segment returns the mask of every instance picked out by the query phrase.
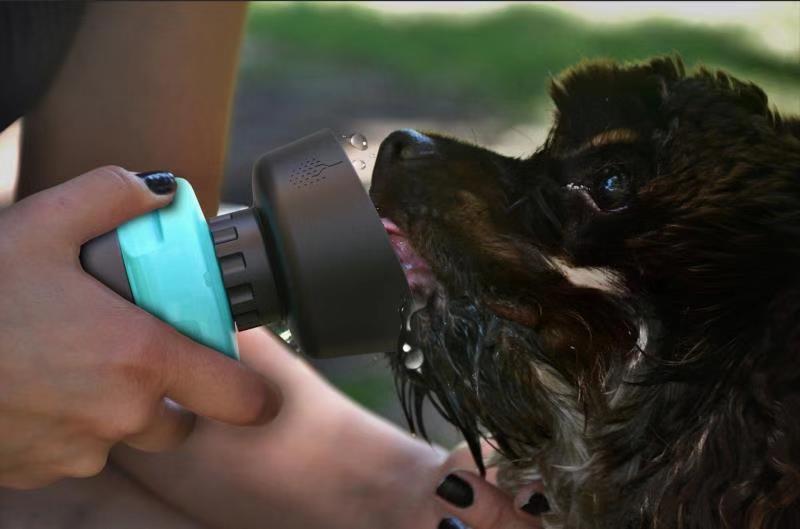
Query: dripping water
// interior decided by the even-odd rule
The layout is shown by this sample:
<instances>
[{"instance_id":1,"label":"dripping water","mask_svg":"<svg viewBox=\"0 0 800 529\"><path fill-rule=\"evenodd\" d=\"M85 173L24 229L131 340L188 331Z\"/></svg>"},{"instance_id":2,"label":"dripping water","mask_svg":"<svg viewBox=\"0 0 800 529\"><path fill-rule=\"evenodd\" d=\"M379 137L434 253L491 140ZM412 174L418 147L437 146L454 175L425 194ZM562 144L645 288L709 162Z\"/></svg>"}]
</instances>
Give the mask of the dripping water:
<instances>
[{"instance_id":1,"label":"dripping water","mask_svg":"<svg viewBox=\"0 0 800 529\"><path fill-rule=\"evenodd\" d=\"M367 151L369 147L369 142L364 134L357 132L352 132L345 134L338 134L340 144L347 150ZM369 166L363 158L359 157L350 160L351 163L354 169L359 172L364 171ZM370 157L374 158L375 154L371 154ZM363 153L362 156L366 154L368 153Z\"/></svg>"},{"instance_id":2,"label":"dripping water","mask_svg":"<svg viewBox=\"0 0 800 529\"><path fill-rule=\"evenodd\" d=\"M342 135L342 139L343 139L351 146L358 150L362 151L366 151L369 147L367 139L363 134L355 132L355 133L348 134Z\"/></svg>"},{"instance_id":3,"label":"dripping water","mask_svg":"<svg viewBox=\"0 0 800 529\"><path fill-rule=\"evenodd\" d=\"M395 382L401 405L411 435L415 437L419 436L430 441L424 424L423 408L427 397L438 413L458 429L466 441L474 461L482 476L486 474L480 443L480 434L475 419L458 412L461 408L458 404L456 395L446 382L442 381L427 365L427 372L425 354L415 343L411 326L413 316L424 307L415 304L412 299L407 299L400 307L400 330L395 363Z\"/></svg>"}]
</instances>

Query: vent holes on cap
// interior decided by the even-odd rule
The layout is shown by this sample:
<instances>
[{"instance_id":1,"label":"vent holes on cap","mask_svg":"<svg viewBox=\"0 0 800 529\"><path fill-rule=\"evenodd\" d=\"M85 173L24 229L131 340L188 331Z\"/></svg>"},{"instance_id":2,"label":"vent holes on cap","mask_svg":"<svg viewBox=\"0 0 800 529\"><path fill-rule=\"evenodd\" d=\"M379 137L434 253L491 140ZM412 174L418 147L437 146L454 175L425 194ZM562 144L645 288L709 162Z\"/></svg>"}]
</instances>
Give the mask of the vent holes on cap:
<instances>
[{"instance_id":1,"label":"vent holes on cap","mask_svg":"<svg viewBox=\"0 0 800 529\"><path fill-rule=\"evenodd\" d=\"M310 186L318 183L327 178L323 173L330 165L323 163L319 159L312 157L300 162L291 173L289 179L290 184L297 188Z\"/></svg>"}]
</instances>

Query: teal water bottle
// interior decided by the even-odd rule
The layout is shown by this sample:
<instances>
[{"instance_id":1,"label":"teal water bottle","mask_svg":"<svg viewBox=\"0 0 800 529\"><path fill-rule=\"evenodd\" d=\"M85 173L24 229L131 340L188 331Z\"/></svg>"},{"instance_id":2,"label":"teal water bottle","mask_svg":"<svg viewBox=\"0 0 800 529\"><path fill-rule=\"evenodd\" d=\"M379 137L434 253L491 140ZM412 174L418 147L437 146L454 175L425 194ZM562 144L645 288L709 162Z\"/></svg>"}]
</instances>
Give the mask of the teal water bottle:
<instances>
[{"instance_id":1,"label":"teal water bottle","mask_svg":"<svg viewBox=\"0 0 800 529\"><path fill-rule=\"evenodd\" d=\"M119 294L195 340L233 358L238 358L235 332L266 324L286 324L300 350L313 356L326 357L394 351L401 328L400 311L409 295L405 277L377 214L340 143L331 132L325 130L264 154L255 164L252 178L253 206L206 221L189 182L179 179L174 201L165 208L140 216L85 244L80 252L83 268Z\"/></svg>"}]
</instances>

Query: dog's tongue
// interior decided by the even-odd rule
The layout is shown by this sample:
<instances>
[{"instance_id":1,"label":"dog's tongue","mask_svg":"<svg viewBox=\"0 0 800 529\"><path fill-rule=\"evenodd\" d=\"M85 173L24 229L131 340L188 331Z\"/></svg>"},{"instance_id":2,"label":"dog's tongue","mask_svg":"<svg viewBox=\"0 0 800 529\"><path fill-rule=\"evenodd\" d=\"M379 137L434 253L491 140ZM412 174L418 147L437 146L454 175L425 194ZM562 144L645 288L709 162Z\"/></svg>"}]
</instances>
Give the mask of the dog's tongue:
<instances>
[{"instance_id":1,"label":"dog's tongue","mask_svg":"<svg viewBox=\"0 0 800 529\"><path fill-rule=\"evenodd\" d=\"M406 276L410 288L416 300L426 301L433 292L435 284L435 277L429 265L414 249L405 233L391 220L383 218L382 222L395 252Z\"/></svg>"}]
</instances>

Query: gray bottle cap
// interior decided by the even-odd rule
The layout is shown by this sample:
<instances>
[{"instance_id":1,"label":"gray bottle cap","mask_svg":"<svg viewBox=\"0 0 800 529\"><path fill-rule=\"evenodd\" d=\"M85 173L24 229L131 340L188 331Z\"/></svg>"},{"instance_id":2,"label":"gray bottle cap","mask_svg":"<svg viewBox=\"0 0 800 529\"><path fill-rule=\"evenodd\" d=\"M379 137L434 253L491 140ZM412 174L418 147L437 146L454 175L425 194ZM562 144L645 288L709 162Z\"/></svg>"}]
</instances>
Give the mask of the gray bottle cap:
<instances>
[{"instance_id":1,"label":"gray bottle cap","mask_svg":"<svg viewBox=\"0 0 800 529\"><path fill-rule=\"evenodd\" d=\"M116 228L87 242L81 248L79 258L81 264L85 271L110 288L119 295L133 303L134 301L123 260Z\"/></svg>"},{"instance_id":2,"label":"gray bottle cap","mask_svg":"<svg viewBox=\"0 0 800 529\"><path fill-rule=\"evenodd\" d=\"M264 324L282 320L285 316L282 311L284 304L278 299L274 275L267 255L257 214L250 208L213 218L208 222L232 313L238 330L241 331Z\"/></svg>"},{"instance_id":3,"label":"gray bottle cap","mask_svg":"<svg viewBox=\"0 0 800 529\"><path fill-rule=\"evenodd\" d=\"M255 165L253 177L254 209L260 217L266 249L275 275L278 295L286 304L285 312L293 336L302 351L313 356L327 357L392 351L396 348L401 326L400 309L410 295L403 272L376 211L342 147L330 131L324 130L265 154Z\"/></svg>"}]
</instances>

